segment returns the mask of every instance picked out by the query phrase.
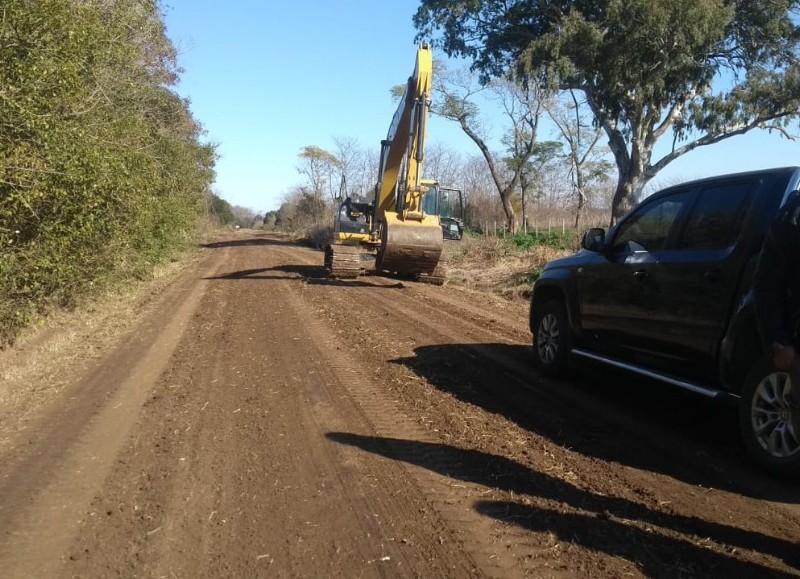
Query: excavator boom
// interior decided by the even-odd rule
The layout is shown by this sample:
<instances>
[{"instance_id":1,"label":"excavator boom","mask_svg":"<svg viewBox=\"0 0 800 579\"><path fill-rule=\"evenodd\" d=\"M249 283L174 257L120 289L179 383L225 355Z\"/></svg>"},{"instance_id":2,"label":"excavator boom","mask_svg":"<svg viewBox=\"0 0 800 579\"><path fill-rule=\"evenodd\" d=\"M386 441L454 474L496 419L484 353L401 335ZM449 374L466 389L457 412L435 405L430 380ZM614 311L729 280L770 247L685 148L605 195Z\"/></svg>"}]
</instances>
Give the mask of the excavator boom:
<instances>
[{"instance_id":1,"label":"excavator boom","mask_svg":"<svg viewBox=\"0 0 800 579\"><path fill-rule=\"evenodd\" d=\"M404 274L422 274L433 275L439 261L442 249L442 237L438 215L426 215L422 209L422 198L427 188L422 183L425 144L430 105L432 81L432 50L426 45L421 45L417 52L414 72L408 80L405 92L396 110L385 139L382 143L379 178L375 194L375 217L373 221L380 237L380 243L376 264L377 269Z\"/></svg>"}]
</instances>

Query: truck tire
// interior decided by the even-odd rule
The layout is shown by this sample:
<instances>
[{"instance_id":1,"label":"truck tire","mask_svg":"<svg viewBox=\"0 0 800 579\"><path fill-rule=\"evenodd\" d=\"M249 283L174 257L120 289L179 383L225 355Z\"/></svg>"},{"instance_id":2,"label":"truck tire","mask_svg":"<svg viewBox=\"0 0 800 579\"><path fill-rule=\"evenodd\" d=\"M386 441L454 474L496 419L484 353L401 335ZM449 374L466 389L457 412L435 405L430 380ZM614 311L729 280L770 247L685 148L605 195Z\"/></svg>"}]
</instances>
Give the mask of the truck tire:
<instances>
[{"instance_id":1,"label":"truck tire","mask_svg":"<svg viewBox=\"0 0 800 579\"><path fill-rule=\"evenodd\" d=\"M535 362L540 371L546 375L553 377L563 377L568 371L568 358L572 345L572 335L566 311L562 302L557 300L552 300L544 304L534 315L533 349Z\"/></svg>"},{"instance_id":2,"label":"truck tire","mask_svg":"<svg viewBox=\"0 0 800 579\"><path fill-rule=\"evenodd\" d=\"M745 447L750 457L764 469L780 476L797 476L800 472L800 382L800 378L793 380L790 373L775 369L769 357L760 360L749 373L745 380L739 410L740 428Z\"/></svg>"}]
</instances>

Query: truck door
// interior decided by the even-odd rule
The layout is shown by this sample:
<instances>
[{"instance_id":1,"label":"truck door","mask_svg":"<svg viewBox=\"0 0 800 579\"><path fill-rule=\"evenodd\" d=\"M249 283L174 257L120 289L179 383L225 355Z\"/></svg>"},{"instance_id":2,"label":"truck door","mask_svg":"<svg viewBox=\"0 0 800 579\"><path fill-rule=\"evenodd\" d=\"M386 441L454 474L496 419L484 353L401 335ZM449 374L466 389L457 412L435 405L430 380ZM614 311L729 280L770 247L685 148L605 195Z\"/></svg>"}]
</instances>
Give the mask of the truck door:
<instances>
[{"instance_id":1,"label":"truck door","mask_svg":"<svg viewBox=\"0 0 800 579\"><path fill-rule=\"evenodd\" d=\"M681 374L690 374L697 379L707 379L717 375L713 356L725 329L725 324L737 291L741 265L746 259L742 252L753 252L749 244L738 243L757 182L754 178L706 185L698 191L697 197L686 217L673 245L658 255L658 267L652 271L654 295L646 339L655 346L658 357L651 361L665 371L680 369Z\"/></svg>"},{"instance_id":2,"label":"truck door","mask_svg":"<svg viewBox=\"0 0 800 579\"><path fill-rule=\"evenodd\" d=\"M583 334L587 340L592 340L591 348L609 355L634 362L641 352L651 349L646 340L651 336L651 312L655 306L654 268L658 265L658 255L667 245L692 196L692 190L679 190L644 202L620 223L619 227L611 232L605 251L594 256L589 263L583 265L576 271Z\"/></svg>"}]
</instances>

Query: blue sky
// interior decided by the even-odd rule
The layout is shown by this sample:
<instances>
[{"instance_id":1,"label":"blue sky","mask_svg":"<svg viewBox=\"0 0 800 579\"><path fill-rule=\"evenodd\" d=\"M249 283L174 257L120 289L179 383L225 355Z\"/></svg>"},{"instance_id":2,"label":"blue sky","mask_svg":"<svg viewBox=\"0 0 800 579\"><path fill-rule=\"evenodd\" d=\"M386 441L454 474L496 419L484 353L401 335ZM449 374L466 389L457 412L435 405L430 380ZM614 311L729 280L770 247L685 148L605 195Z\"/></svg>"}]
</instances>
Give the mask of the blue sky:
<instances>
[{"instance_id":1,"label":"blue sky","mask_svg":"<svg viewBox=\"0 0 800 579\"><path fill-rule=\"evenodd\" d=\"M179 63L185 70L177 91L191 100L193 113L207 131L207 140L218 144L216 192L229 202L261 212L278 209L285 194L303 181L297 170L299 151L308 144L334 151L334 137L355 138L361 146L377 150L387 131L395 106L389 89L405 81L413 69L416 47L411 19L420 1L416 0L313 0L288 2L245 0L163 0L167 33L179 50ZM657 177L653 186L721 173L784 165L800 165L800 143L757 132L696 150L669 165ZM429 141L473 155L479 152L455 124L433 117L429 127Z\"/></svg>"}]
</instances>

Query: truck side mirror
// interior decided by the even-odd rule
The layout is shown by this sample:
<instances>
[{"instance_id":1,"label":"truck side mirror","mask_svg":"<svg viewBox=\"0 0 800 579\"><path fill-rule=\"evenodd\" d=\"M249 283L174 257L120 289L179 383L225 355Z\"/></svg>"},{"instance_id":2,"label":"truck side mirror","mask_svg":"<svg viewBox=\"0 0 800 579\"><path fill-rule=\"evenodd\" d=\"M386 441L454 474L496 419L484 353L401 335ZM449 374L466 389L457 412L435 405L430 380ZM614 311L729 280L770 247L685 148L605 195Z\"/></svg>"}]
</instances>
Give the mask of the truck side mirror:
<instances>
[{"instance_id":1,"label":"truck side mirror","mask_svg":"<svg viewBox=\"0 0 800 579\"><path fill-rule=\"evenodd\" d=\"M584 249L595 252L603 251L602 250L605 244L605 230L601 228L591 228L584 233L581 242L581 247Z\"/></svg>"}]
</instances>

